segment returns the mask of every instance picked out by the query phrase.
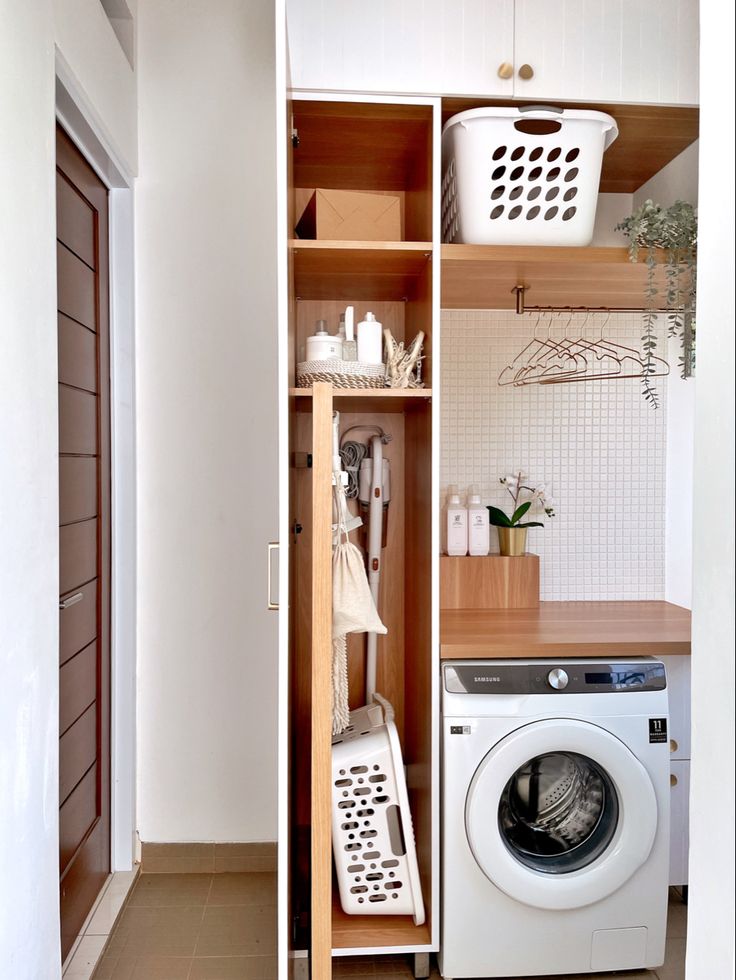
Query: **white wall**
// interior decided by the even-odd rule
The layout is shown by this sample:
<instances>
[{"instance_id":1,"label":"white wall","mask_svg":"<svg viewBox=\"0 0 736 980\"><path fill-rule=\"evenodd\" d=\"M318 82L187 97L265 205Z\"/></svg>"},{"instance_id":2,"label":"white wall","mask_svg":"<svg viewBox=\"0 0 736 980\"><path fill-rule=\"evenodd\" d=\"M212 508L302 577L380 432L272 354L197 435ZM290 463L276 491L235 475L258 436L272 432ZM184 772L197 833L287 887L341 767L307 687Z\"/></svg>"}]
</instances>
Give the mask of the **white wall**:
<instances>
[{"instance_id":1,"label":"white wall","mask_svg":"<svg viewBox=\"0 0 736 980\"><path fill-rule=\"evenodd\" d=\"M135 174L137 169L137 115L135 74L119 42L99 0L54 0L54 10L57 71L67 87L83 103L80 107L94 125L112 156L128 174Z\"/></svg>"},{"instance_id":2,"label":"white wall","mask_svg":"<svg viewBox=\"0 0 736 980\"><path fill-rule=\"evenodd\" d=\"M276 616L266 611L266 543L277 536L276 245L274 10L271 1L148 0L140 6L138 21L140 175L136 191L139 564L139 829L142 841L256 841L276 838Z\"/></svg>"},{"instance_id":3,"label":"white wall","mask_svg":"<svg viewBox=\"0 0 736 980\"><path fill-rule=\"evenodd\" d=\"M696 399L694 567L692 686L692 719L690 893L687 958L687 980L724 980L734 977L734 535L733 504L734 450L734 113L734 5L706 3L701 1L701 135L699 207L698 381Z\"/></svg>"},{"instance_id":4,"label":"white wall","mask_svg":"<svg viewBox=\"0 0 736 980\"><path fill-rule=\"evenodd\" d=\"M668 427L667 444L666 515L666 580L665 597L668 601L690 608L692 601L693 452L694 454L696 378L681 380L677 366L681 351L679 341L671 338L668 343L668 359L673 372L668 380L667 399ZM695 141L633 194L633 208L637 208L648 199L664 206L669 206L679 199L698 205L698 141ZM696 376L701 372L696 367Z\"/></svg>"},{"instance_id":5,"label":"white wall","mask_svg":"<svg viewBox=\"0 0 736 980\"><path fill-rule=\"evenodd\" d=\"M0 396L0 707L0 974L14 980L52 980L60 974L58 879L58 501L54 167L55 148L54 129L53 23L50 0L24 4L0 0L0 131L3 135L0 157L0 325Z\"/></svg>"}]
</instances>

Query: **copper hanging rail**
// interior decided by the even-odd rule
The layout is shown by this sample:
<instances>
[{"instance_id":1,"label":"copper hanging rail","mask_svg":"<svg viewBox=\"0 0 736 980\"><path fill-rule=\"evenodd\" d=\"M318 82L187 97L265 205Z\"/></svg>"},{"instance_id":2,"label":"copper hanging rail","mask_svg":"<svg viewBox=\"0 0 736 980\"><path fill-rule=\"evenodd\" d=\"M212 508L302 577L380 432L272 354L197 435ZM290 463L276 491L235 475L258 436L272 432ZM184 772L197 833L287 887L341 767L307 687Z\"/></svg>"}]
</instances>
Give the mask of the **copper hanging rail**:
<instances>
[{"instance_id":1,"label":"copper hanging rail","mask_svg":"<svg viewBox=\"0 0 736 980\"><path fill-rule=\"evenodd\" d=\"M641 313L645 312L660 313L666 313L670 311L666 308L640 307L612 307L572 306L568 305L554 306L530 306L525 304L525 292L532 287L517 284L512 290L516 296L516 314L522 315L526 312L536 312L540 313L547 312L619 313Z\"/></svg>"}]
</instances>

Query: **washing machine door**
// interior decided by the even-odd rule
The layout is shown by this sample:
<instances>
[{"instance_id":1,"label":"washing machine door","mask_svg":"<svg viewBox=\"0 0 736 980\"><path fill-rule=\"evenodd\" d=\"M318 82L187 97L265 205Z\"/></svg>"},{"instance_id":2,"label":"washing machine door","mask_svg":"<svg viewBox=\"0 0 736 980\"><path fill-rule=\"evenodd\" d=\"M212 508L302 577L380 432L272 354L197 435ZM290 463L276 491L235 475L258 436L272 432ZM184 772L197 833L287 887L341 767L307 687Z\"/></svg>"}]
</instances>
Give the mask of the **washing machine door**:
<instances>
[{"instance_id":1,"label":"washing machine door","mask_svg":"<svg viewBox=\"0 0 736 980\"><path fill-rule=\"evenodd\" d=\"M597 725L570 719L550 719L522 726L496 744L483 759L472 779L466 799L465 822L469 846L483 873L510 897L528 905L546 909L578 908L603 899L624 884L648 858L657 832L658 810L654 788L646 770L622 741Z\"/></svg>"}]
</instances>

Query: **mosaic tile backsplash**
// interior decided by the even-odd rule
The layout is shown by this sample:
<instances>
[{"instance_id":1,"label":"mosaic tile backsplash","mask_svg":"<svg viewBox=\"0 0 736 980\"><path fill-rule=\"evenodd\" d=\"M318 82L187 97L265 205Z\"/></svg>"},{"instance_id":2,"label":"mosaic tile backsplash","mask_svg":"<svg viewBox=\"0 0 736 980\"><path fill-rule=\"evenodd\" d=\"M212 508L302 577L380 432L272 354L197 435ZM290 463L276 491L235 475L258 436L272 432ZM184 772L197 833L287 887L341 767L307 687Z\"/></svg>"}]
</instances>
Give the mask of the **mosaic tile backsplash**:
<instances>
[{"instance_id":1,"label":"mosaic tile backsplash","mask_svg":"<svg viewBox=\"0 0 736 980\"><path fill-rule=\"evenodd\" d=\"M656 378L661 407L654 411L642 397L639 379L621 379L554 385L498 386L499 375L534 337L536 315L519 316L507 311L446 311L442 313L441 430L441 482L443 495L448 484L458 484L462 494L471 483L480 485L483 502L507 508L512 501L497 479L522 467L532 482L545 482L555 500L556 518L544 518L545 528L529 529L528 550L540 555L542 600L615 600L662 599L665 593L666 378ZM641 314L614 314L606 323L605 336L616 343L639 349L642 329ZM556 317L553 336L561 341L566 325L569 338L582 326L586 315ZM601 320L590 316L584 333L590 340ZM537 336L546 336L549 314L536 326ZM495 529L491 527L491 551L498 551ZM667 349L662 329L660 351Z\"/></svg>"}]
</instances>

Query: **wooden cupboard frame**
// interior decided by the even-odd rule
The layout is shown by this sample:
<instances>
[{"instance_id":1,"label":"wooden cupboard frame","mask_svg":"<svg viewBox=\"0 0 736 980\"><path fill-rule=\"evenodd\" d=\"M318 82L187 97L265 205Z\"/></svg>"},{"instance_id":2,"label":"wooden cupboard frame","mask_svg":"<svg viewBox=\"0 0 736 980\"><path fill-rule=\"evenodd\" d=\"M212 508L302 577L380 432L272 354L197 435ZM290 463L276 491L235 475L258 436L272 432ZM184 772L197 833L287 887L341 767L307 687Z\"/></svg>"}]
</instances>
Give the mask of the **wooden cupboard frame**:
<instances>
[{"instance_id":1,"label":"wooden cupboard frame","mask_svg":"<svg viewBox=\"0 0 736 980\"><path fill-rule=\"evenodd\" d=\"M300 96L291 103L288 230L293 228L298 206L315 186L396 192L402 198L404 241L387 243L288 240L288 316L281 329L282 380L288 402L289 532L288 563L289 599L288 621L290 725L289 924L295 950L309 949L312 977L329 978L332 955L409 952L427 953L438 948L439 868L439 744L437 727L439 662L438 404L431 385L438 362L439 306L439 216L433 204L439 200L440 101L435 99ZM384 452L392 462L392 487L379 607L390 633L379 639L378 689L393 703L403 747L426 911L426 922L419 927L407 916L347 916L333 890L331 832L331 435L333 410L341 413L341 430L356 424L380 425L394 436ZM323 383L306 390L295 387L295 366L316 319L325 318L334 331L338 314L351 302L359 316L371 309L400 341L426 331L423 390L339 390ZM351 706L363 704L364 636L349 638Z\"/></svg>"}]
</instances>

